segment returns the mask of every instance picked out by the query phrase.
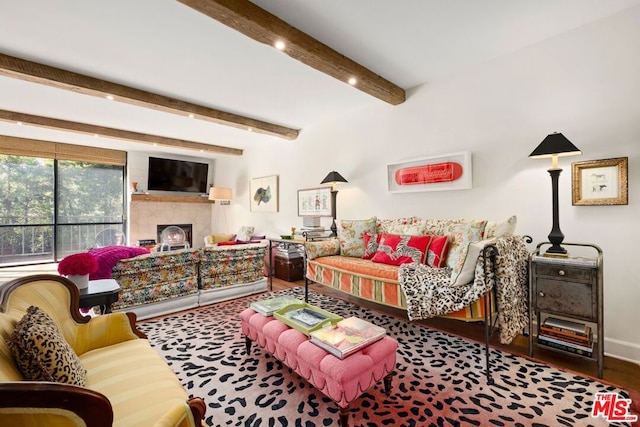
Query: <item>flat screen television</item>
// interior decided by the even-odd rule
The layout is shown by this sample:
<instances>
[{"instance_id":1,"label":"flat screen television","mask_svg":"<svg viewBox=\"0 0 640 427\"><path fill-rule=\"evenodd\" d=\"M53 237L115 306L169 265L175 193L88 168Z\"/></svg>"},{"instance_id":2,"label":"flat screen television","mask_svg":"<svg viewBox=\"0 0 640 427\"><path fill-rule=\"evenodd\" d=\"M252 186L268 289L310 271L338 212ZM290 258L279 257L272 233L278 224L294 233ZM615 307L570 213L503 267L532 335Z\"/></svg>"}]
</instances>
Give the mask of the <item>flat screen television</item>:
<instances>
[{"instance_id":1,"label":"flat screen television","mask_svg":"<svg viewBox=\"0 0 640 427\"><path fill-rule=\"evenodd\" d=\"M208 168L208 164L188 161L149 157L148 180L148 189L156 191L171 191L182 192L203 193L207 193Z\"/></svg>"}]
</instances>

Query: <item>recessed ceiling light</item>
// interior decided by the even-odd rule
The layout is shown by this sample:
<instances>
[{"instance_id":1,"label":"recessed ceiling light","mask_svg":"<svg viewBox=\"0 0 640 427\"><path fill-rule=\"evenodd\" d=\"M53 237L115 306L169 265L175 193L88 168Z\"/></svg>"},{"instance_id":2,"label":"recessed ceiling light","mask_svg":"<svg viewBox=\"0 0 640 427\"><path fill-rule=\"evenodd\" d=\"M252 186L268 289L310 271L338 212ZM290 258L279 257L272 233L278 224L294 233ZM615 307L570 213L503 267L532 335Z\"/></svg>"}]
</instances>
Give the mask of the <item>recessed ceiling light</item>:
<instances>
[{"instance_id":1,"label":"recessed ceiling light","mask_svg":"<svg viewBox=\"0 0 640 427\"><path fill-rule=\"evenodd\" d=\"M357 81L358 80L354 77L350 77L348 80L348 83L351 85L356 85Z\"/></svg>"},{"instance_id":2,"label":"recessed ceiling light","mask_svg":"<svg viewBox=\"0 0 640 427\"><path fill-rule=\"evenodd\" d=\"M253 130L250 126L247 130L250 132L254 131Z\"/></svg>"},{"instance_id":3,"label":"recessed ceiling light","mask_svg":"<svg viewBox=\"0 0 640 427\"><path fill-rule=\"evenodd\" d=\"M276 41L274 46L279 50L284 50L286 46L284 42L280 40Z\"/></svg>"},{"instance_id":4,"label":"recessed ceiling light","mask_svg":"<svg viewBox=\"0 0 640 427\"><path fill-rule=\"evenodd\" d=\"M204 150L202 149L199 150L201 151L199 152L204 153Z\"/></svg>"},{"instance_id":5,"label":"recessed ceiling light","mask_svg":"<svg viewBox=\"0 0 640 427\"><path fill-rule=\"evenodd\" d=\"M20 126L24 124L20 121L17 121L16 124Z\"/></svg>"},{"instance_id":6,"label":"recessed ceiling light","mask_svg":"<svg viewBox=\"0 0 640 427\"><path fill-rule=\"evenodd\" d=\"M194 118L195 117L193 113L192 115L191 113L187 116L190 118Z\"/></svg>"},{"instance_id":7,"label":"recessed ceiling light","mask_svg":"<svg viewBox=\"0 0 640 427\"><path fill-rule=\"evenodd\" d=\"M99 134L95 134L92 136L96 137L99 137Z\"/></svg>"},{"instance_id":8,"label":"recessed ceiling light","mask_svg":"<svg viewBox=\"0 0 640 427\"><path fill-rule=\"evenodd\" d=\"M110 100L114 100L114 97L112 95L108 95L107 94L106 99Z\"/></svg>"}]
</instances>

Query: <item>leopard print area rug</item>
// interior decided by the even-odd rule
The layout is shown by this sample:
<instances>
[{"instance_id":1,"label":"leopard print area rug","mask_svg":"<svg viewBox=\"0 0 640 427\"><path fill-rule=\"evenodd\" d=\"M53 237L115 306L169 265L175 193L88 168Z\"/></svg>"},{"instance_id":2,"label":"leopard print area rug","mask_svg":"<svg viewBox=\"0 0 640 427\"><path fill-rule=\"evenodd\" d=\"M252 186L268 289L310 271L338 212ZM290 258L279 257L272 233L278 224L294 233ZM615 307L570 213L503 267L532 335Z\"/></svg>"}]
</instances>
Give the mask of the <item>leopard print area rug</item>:
<instances>
[{"instance_id":1,"label":"leopard print area rug","mask_svg":"<svg viewBox=\"0 0 640 427\"><path fill-rule=\"evenodd\" d=\"M385 395L383 384L378 384L352 403L349 426L609 426L603 418L591 418L590 413L596 392L613 392L629 398L626 392L614 386L561 370L495 349L491 350L492 370L495 383L487 386L484 370L484 348L481 344L359 307L341 300L310 292L309 303L345 317L354 315L386 328L388 335L399 341L397 364L390 396ZM255 344L247 356L238 314L252 302L272 295L262 294L230 301L140 322L138 327L148 335L151 344L168 362L190 395L203 397L207 405L206 424L210 426L335 426L339 425L337 405L276 359ZM303 300L303 289L295 288L272 293L276 295L288 294Z\"/></svg>"}]
</instances>

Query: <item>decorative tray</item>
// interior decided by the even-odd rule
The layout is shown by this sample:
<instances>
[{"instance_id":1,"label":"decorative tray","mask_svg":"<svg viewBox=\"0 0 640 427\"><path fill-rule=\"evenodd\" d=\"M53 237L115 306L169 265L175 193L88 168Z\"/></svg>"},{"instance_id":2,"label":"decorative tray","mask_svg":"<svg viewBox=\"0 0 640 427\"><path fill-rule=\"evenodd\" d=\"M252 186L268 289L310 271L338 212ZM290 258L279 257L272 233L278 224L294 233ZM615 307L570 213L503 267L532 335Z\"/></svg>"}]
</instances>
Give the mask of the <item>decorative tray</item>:
<instances>
[{"instance_id":1,"label":"decorative tray","mask_svg":"<svg viewBox=\"0 0 640 427\"><path fill-rule=\"evenodd\" d=\"M334 324L343 319L342 317L306 303L299 304L291 304L277 311L273 314L274 318L299 331L307 335L312 331L327 325Z\"/></svg>"}]
</instances>

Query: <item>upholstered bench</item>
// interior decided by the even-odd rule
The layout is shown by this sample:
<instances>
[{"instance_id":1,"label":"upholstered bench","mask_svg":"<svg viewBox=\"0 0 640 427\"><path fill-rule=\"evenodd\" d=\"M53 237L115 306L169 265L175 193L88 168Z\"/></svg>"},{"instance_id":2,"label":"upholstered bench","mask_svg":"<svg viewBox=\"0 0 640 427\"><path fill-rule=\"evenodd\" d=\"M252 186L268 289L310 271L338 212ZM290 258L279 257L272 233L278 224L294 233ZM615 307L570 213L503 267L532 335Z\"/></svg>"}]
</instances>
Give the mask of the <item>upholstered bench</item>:
<instances>
[{"instance_id":1,"label":"upholstered bench","mask_svg":"<svg viewBox=\"0 0 640 427\"><path fill-rule=\"evenodd\" d=\"M240 313L243 335L244 333L247 355L251 349L251 343L254 342L292 369L316 388L337 403L340 411L340 422L343 427L348 426L349 405L379 381L384 380L385 392L389 394L391 386L391 379L396 363L397 342L388 336L341 360L310 342L308 336L286 325L273 317L266 317L249 308Z\"/></svg>"}]
</instances>

